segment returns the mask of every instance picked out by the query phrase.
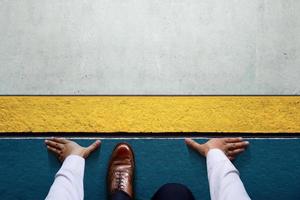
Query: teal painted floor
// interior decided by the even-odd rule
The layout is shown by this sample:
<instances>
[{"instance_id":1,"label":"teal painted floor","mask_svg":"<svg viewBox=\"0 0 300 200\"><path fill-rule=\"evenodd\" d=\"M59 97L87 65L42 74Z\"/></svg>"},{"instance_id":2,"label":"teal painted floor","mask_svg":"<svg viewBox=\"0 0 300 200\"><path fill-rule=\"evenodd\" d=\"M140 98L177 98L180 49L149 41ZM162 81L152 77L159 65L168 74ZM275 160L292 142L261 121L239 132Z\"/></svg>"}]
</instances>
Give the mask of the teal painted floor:
<instances>
[{"instance_id":1,"label":"teal painted floor","mask_svg":"<svg viewBox=\"0 0 300 200\"><path fill-rule=\"evenodd\" d=\"M132 146L135 151L137 167L135 185L137 199L150 199L153 193L163 184L169 182L177 182L185 184L191 189L197 199L202 200L209 200L209 193L205 160L187 148L182 139L126 139ZM300 139L250 139L250 148L234 162L237 167L240 171L242 179L248 192L252 199L263 200L267 199L278 200L300 199ZM53 180L53 178L60 165L54 156L45 149L42 139L0 139L0 200L33 200L44 199ZM115 144L125 140L103 139L101 151L92 155L87 161L85 179L85 199L88 200L106 199L106 188L105 184L106 170L110 154ZM91 140L82 139L77 141L81 144L85 145L91 142Z\"/></svg>"}]
</instances>

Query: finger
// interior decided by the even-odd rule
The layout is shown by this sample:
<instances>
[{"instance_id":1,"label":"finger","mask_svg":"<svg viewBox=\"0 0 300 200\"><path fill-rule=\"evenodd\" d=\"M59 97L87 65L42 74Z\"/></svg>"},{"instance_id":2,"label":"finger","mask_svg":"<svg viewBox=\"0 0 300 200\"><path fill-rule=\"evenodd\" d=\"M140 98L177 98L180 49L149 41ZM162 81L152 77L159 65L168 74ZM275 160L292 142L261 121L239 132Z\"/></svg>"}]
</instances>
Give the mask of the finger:
<instances>
[{"instance_id":1,"label":"finger","mask_svg":"<svg viewBox=\"0 0 300 200\"><path fill-rule=\"evenodd\" d=\"M240 142L244 140L243 139L242 137L238 137L234 138L225 138L225 142L230 143Z\"/></svg>"},{"instance_id":2,"label":"finger","mask_svg":"<svg viewBox=\"0 0 300 200\"><path fill-rule=\"evenodd\" d=\"M45 142L47 145L57 149L62 149L63 147L63 145L58 143L51 140L45 140Z\"/></svg>"},{"instance_id":3,"label":"finger","mask_svg":"<svg viewBox=\"0 0 300 200\"><path fill-rule=\"evenodd\" d=\"M96 140L96 141L86 148L89 155L91 153L100 147L101 143L101 141L100 140Z\"/></svg>"},{"instance_id":4,"label":"finger","mask_svg":"<svg viewBox=\"0 0 300 200\"><path fill-rule=\"evenodd\" d=\"M188 138L187 139L186 137L185 142L187 145L187 146L196 151L199 151L199 148L201 145L192 139Z\"/></svg>"},{"instance_id":5,"label":"finger","mask_svg":"<svg viewBox=\"0 0 300 200\"><path fill-rule=\"evenodd\" d=\"M228 159L232 161L233 160L236 158L232 156L228 156Z\"/></svg>"},{"instance_id":6,"label":"finger","mask_svg":"<svg viewBox=\"0 0 300 200\"><path fill-rule=\"evenodd\" d=\"M229 143L228 145L229 149L235 150L234 149L246 148L249 144L249 142L247 141L242 141L244 142Z\"/></svg>"},{"instance_id":7,"label":"finger","mask_svg":"<svg viewBox=\"0 0 300 200\"><path fill-rule=\"evenodd\" d=\"M59 155L61 151L56 148L52 147L47 145L47 149L53 152L54 153L58 154Z\"/></svg>"},{"instance_id":8,"label":"finger","mask_svg":"<svg viewBox=\"0 0 300 200\"><path fill-rule=\"evenodd\" d=\"M63 156L61 155L59 156L58 157L59 161L63 162L64 160Z\"/></svg>"},{"instance_id":9,"label":"finger","mask_svg":"<svg viewBox=\"0 0 300 200\"><path fill-rule=\"evenodd\" d=\"M63 138L57 138L53 137L52 139L51 137L51 140L57 142L58 143L65 144L71 141Z\"/></svg>"},{"instance_id":10,"label":"finger","mask_svg":"<svg viewBox=\"0 0 300 200\"><path fill-rule=\"evenodd\" d=\"M228 152L228 156L235 156L245 151L245 149L243 148L239 149L236 149Z\"/></svg>"}]
</instances>

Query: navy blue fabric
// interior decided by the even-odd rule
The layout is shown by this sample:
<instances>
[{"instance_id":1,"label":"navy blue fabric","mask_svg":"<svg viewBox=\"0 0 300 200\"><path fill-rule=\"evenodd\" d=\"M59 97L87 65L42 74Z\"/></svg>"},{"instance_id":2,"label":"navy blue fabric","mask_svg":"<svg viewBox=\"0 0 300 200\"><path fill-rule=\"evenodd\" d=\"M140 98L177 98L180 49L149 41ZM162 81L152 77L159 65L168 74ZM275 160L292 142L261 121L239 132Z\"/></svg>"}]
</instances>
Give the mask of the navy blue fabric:
<instances>
[{"instance_id":1,"label":"navy blue fabric","mask_svg":"<svg viewBox=\"0 0 300 200\"><path fill-rule=\"evenodd\" d=\"M191 191L184 185L176 183L169 183L164 185L160 188L158 190L154 195L152 198L152 200L195 200L195 199Z\"/></svg>"},{"instance_id":2,"label":"navy blue fabric","mask_svg":"<svg viewBox=\"0 0 300 200\"><path fill-rule=\"evenodd\" d=\"M195 200L195 199L191 191L184 185L177 183L168 183L159 188L158 190L151 199L152 200ZM122 191L118 191L114 193L113 193L111 197L111 200L132 200L132 198L126 193Z\"/></svg>"},{"instance_id":3,"label":"navy blue fabric","mask_svg":"<svg viewBox=\"0 0 300 200\"><path fill-rule=\"evenodd\" d=\"M122 191L116 191L116 192L112 194L111 199L112 200L131 200L130 196L126 193Z\"/></svg>"}]
</instances>

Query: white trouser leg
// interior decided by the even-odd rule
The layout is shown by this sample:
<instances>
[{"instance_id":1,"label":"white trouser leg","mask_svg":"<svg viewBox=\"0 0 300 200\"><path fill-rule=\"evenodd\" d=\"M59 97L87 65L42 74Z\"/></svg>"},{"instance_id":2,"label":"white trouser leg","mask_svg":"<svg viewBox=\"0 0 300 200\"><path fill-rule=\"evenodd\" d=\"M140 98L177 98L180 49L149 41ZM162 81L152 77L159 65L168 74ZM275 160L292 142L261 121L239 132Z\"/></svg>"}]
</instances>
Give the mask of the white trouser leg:
<instances>
[{"instance_id":1,"label":"white trouser leg","mask_svg":"<svg viewBox=\"0 0 300 200\"><path fill-rule=\"evenodd\" d=\"M224 153L224 152L218 149L211 149L207 155L207 166L208 176L210 191L211 200L248 200L250 199L239 176L239 172L238 171Z\"/></svg>"},{"instance_id":2,"label":"white trouser leg","mask_svg":"<svg viewBox=\"0 0 300 200\"><path fill-rule=\"evenodd\" d=\"M75 155L69 155L64 161L62 166L55 176L55 179L46 198L46 200L83 200L84 196L83 183L84 173L85 161L82 157Z\"/></svg>"}]
</instances>

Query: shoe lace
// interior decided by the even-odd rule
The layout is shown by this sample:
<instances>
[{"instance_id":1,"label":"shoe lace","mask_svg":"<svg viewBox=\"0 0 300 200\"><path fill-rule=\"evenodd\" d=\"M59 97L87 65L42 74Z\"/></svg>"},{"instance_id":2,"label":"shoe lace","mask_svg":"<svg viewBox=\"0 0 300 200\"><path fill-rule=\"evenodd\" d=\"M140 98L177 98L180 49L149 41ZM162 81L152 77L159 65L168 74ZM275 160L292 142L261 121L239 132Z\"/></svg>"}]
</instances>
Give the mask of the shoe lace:
<instances>
[{"instance_id":1,"label":"shoe lace","mask_svg":"<svg viewBox=\"0 0 300 200\"><path fill-rule=\"evenodd\" d=\"M117 171L115 172L116 176L116 180L117 186L119 190L123 190L126 186L127 182L128 172L126 171Z\"/></svg>"}]
</instances>

